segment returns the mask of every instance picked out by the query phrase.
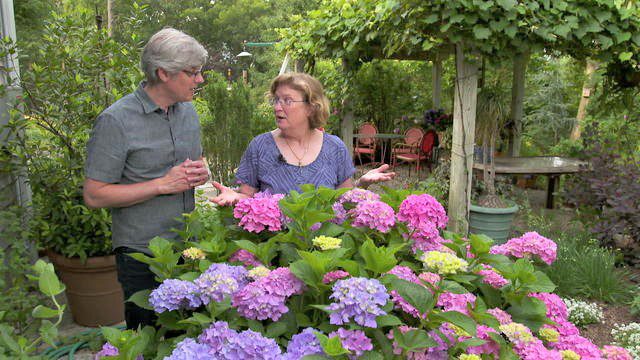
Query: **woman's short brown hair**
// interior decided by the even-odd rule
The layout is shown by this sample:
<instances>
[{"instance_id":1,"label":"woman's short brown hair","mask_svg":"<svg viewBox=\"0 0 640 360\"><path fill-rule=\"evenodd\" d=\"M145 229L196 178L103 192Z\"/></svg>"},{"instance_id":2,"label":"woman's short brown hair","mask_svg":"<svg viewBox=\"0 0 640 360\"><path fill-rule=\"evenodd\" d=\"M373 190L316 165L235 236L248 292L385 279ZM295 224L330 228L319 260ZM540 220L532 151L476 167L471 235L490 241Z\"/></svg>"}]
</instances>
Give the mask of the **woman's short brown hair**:
<instances>
[{"instance_id":1,"label":"woman's short brown hair","mask_svg":"<svg viewBox=\"0 0 640 360\"><path fill-rule=\"evenodd\" d=\"M312 112L309 120L309 124L312 129L323 127L326 123L329 116L329 101L324 92L322 84L315 78L305 73L285 73L278 76L272 81L269 96L274 97L277 90L280 86L287 86L304 94L304 99L312 108Z\"/></svg>"}]
</instances>

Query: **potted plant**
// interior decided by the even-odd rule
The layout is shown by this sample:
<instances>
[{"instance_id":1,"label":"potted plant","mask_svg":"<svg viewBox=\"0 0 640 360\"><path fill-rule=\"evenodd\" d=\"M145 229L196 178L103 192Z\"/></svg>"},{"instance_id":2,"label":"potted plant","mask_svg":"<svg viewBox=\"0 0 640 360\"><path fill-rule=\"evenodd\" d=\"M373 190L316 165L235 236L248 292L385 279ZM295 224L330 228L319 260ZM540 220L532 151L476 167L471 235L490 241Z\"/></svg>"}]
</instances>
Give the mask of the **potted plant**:
<instances>
[{"instance_id":1,"label":"potted plant","mask_svg":"<svg viewBox=\"0 0 640 360\"><path fill-rule=\"evenodd\" d=\"M26 169L33 194L33 220L29 229L39 247L45 249L67 287L67 295L73 316L77 323L88 326L108 325L122 321L124 316L122 291L117 281L114 256L111 249L110 214L104 210L90 210L84 204L82 196L83 169L86 143L94 121L100 111L135 86L139 77L134 59L128 52L135 44L120 44L108 37L105 30L97 29L89 15L81 19L54 14L50 23L46 26L40 45L40 51L24 62L30 71L24 71L20 80L23 93L6 128L13 135L7 145L10 151L1 153L3 164L17 164ZM2 43L6 51L15 50L15 44Z\"/></svg>"},{"instance_id":2,"label":"potted plant","mask_svg":"<svg viewBox=\"0 0 640 360\"><path fill-rule=\"evenodd\" d=\"M493 155L500 129L504 124L509 114L507 95L499 89L485 86L478 94L476 124L476 138L481 140L482 146L483 179L485 186L485 193L478 198L477 204L472 204L470 208L469 227L470 233L480 233L490 236L498 243L506 241L509 235L513 218L518 209L517 205L510 201L506 201L496 194L495 171Z\"/></svg>"}]
</instances>

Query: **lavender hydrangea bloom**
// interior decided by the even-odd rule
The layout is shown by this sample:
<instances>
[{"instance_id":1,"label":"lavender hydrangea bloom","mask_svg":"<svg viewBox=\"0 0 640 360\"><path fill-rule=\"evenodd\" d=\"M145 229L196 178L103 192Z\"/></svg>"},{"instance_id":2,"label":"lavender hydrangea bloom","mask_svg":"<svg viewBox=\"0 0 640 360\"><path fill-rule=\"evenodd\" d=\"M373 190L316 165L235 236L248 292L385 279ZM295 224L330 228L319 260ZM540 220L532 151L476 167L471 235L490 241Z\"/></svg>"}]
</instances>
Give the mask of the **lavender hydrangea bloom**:
<instances>
[{"instance_id":1,"label":"lavender hydrangea bloom","mask_svg":"<svg viewBox=\"0 0 640 360\"><path fill-rule=\"evenodd\" d=\"M200 297L199 289L194 283L187 281L175 279L167 279L162 282L159 287L151 292L149 299L150 304L154 307L154 311L158 313L175 310L183 308L194 309L202 305L202 301Z\"/></svg>"},{"instance_id":2,"label":"lavender hydrangea bloom","mask_svg":"<svg viewBox=\"0 0 640 360\"><path fill-rule=\"evenodd\" d=\"M98 360L102 358L102 357L115 356L119 355L119 350L114 346L107 342L108 343L104 343L102 348L99 352L95 354L94 359L94 360Z\"/></svg>"},{"instance_id":3,"label":"lavender hydrangea bloom","mask_svg":"<svg viewBox=\"0 0 640 360\"><path fill-rule=\"evenodd\" d=\"M306 328L301 332L293 336L287 347L287 351L283 356L283 360L298 360L307 355L320 355L324 354L319 341L314 333L316 330L312 328Z\"/></svg>"},{"instance_id":4,"label":"lavender hydrangea bloom","mask_svg":"<svg viewBox=\"0 0 640 360\"><path fill-rule=\"evenodd\" d=\"M332 208L336 217L330 221L339 224L343 223L346 220L348 208L354 207L354 206L363 201L374 200L379 200L380 196L377 194L368 190L357 188L348 191L343 194L338 201L333 204Z\"/></svg>"},{"instance_id":5,"label":"lavender hydrangea bloom","mask_svg":"<svg viewBox=\"0 0 640 360\"><path fill-rule=\"evenodd\" d=\"M259 333L251 330L246 330L230 338L228 344L222 348L219 359L229 360L280 360L282 357L281 350L274 340L263 336Z\"/></svg>"},{"instance_id":6,"label":"lavender hydrangea bloom","mask_svg":"<svg viewBox=\"0 0 640 360\"><path fill-rule=\"evenodd\" d=\"M176 348L175 348L170 356L164 358L164 360L208 360L213 358L213 354L210 347L204 344L197 343L194 339L190 338L185 338L184 340L177 344Z\"/></svg>"},{"instance_id":7,"label":"lavender hydrangea bloom","mask_svg":"<svg viewBox=\"0 0 640 360\"><path fill-rule=\"evenodd\" d=\"M355 227L367 227L371 229L386 233L395 225L395 214L393 208L387 204L381 201L373 200L375 201L361 201L354 209L349 211L349 215L353 216L353 220L352 225Z\"/></svg>"},{"instance_id":8,"label":"lavender hydrangea bloom","mask_svg":"<svg viewBox=\"0 0 640 360\"><path fill-rule=\"evenodd\" d=\"M386 288L377 280L360 277L355 277L347 279L336 281L333 287L333 294L329 297L338 301L329 305L328 309L333 311L330 315L330 323L336 325L342 325L349 322L352 317L354 322L360 325L374 328L378 327L375 320L378 315L386 315L386 313L381 307L385 305L389 298Z\"/></svg>"},{"instance_id":9,"label":"lavender hydrangea bloom","mask_svg":"<svg viewBox=\"0 0 640 360\"><path fill-rule=\"evenodd\" d=\"M198 341L203 344L208 345L211 349L213 353L219 353L222 349L229 341L229 339L237 335L237 331L230 329L227 323L223 321L218 321L212 324L211 324L209 328L205 329L198 338Z\"/></svg>"},{"instance_id":10,"label":"lavender hydrangea bloom","mask_svg":"<svg viewBox=\"0 0 640 360\"><path fill-rule=\"evenodd\" d=\"M222 301L225 296L230 296L248 283L247 275L247 271L244 267L238 266L233 266L222 263L214 263L193 282L199 289L202 301L205 305L212 301L217 302Z\"/></svg>"},{"instance_id":11,"label":"lavender hydrangea bloom","mask_svg":"<svg viewBox=\"0 0 640 360\"><path fill-rule=\"evenodd\" d=\"M345 349L350 351L355 354L347 356L351 359L356 359L364 354L365 351L373 350L373 346L371 340L365 334L362 330L348 330L340 328L335 332L329 334L330 338L337 336L340 338L342 344Z\"/></svg>"},{"instance_id":12,"label":"lavender hydrangea bloom","mask_svg":"<svg viewBox=\"0 0 640 360\"><path fill-rule=\"evenodd\" d=\"M302 294L304 283L293 275L288 268L279 268L272 271L266 276L254 282L250 283L234 294L232 302L233 306L237 308L238 312L243 316L250 319L263 320L269 318L276 322L288 309L285 304L287 298L295 294Z\"/></svg>"}]
</instances>

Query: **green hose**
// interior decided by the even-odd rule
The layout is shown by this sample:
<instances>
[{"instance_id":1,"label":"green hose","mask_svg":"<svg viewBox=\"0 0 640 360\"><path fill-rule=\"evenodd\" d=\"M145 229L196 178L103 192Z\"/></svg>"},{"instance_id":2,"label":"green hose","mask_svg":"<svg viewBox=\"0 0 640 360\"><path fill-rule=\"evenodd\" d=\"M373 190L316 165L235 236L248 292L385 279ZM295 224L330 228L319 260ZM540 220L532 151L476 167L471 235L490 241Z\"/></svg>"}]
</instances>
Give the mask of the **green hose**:
<instances>
[{"instance_id":1,"label":"green hose","mask_svg":"<svg viewBox=\"0 0 640 360\"><path fill-rule=\"evenodd\" d=\"M88 342L84 340L81 340L74 343L61 346L62 342L57 342L55 347L49 347L42 352L41 355L50 360L57 360L67 355L67 360L73 360L76 351L88 347ZM81 336L88 335L94 333L100 333L102 329L90 329L73 336ZM115 327L121 330L123 330L126 326L120 325Z\"/></svg>"}]
</instances>

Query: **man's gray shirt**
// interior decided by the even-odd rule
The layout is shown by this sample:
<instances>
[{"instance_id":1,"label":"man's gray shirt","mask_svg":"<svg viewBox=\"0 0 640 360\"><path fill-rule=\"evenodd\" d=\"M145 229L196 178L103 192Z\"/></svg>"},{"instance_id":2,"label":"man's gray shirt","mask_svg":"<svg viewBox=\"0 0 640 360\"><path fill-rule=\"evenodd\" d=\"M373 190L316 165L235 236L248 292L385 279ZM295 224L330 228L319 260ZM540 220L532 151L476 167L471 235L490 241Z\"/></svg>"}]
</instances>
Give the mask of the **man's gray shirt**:
<instances>
[{"instance_id":1,"label":"man's gray shirt","mask_svg":"<svg viewBox=\"0 0 640 360\"><path fill-rule=\"evenodd\" d=\"M144 84L140 84L136 91L120 99L99 115L95 123L87 148L87 161L85 165L85 174L87 178L107 183L118 184L130 184L144 182L164 176L172 167L181 163L187 159L197 160L201 157L202 151L198 117L191 103L177 103L171 106L166 113L155 104L143 89ZM112 228L113 247L125 246L148 253L148 244L151 239L157 236L174 240L178 235L171 230L181 226L179 219L183 213L191 212L194 208L194 189L177 194L161 195L131 206L111 209L113 221Z\"/></svg>"}]
</instances>

